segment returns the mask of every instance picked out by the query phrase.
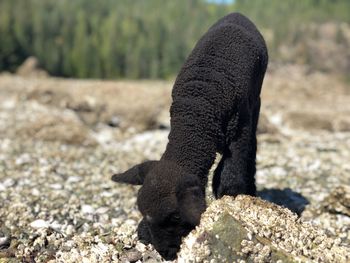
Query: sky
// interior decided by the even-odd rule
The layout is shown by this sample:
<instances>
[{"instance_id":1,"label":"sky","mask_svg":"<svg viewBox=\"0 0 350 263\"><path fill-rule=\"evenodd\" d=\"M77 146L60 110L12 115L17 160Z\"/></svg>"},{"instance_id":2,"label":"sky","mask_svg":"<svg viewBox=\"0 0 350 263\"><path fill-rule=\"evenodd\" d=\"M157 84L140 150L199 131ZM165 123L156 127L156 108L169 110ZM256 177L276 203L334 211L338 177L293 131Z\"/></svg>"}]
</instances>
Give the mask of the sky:
<instances>
[{"instance_id":1,"label":"sky","mask_svg":"<svg viewBox=\"0 0 350 263\"><path fill-rule=\"evenodd\" d=\"M230 4L234 2L234 0L207 0L207 2L215 3L222 4Z\"/></svg>"}]
</instances>

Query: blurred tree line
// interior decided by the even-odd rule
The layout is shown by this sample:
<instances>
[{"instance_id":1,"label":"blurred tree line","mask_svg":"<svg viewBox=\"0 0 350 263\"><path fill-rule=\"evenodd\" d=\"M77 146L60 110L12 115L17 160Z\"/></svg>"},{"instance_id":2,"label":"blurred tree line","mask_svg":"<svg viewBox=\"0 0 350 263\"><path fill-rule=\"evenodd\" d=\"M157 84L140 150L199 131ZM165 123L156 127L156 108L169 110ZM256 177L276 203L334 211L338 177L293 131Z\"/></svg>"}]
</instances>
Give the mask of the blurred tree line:
<instances>
[{"instance_id":1,"label":"blurred tree line","mask_svg":"<svg viewBox=\"0 0 350 263\"><path fill-rule=\"evenodd\" d=\"M272 30L273 34L273 39L269 39L269 35L265 37L269 45L269 51L271 59L278 59L277 49L282 43L292 45L296 44L302 38L317 37L304 35L312 32L305 32L305 26L312 24L321 24L325 22L341 23L340 22L350 23L350 0L304 0L300 1L290 0L235 0L235 8L249 17L257 24L259 28Z\"/></svg>"},{"instance_id":2,"label":"blurred tree line","mask_svg":"<svg viewBox=\"0 0 350 263\"><path fill-rule=\"evenodd\" d=\"M165 78L176 74L196 41L216 19L227 13L227 6L212 4L199 0L178 0L174 1L154 0L103 0L97 1L83 0L0 0L0 70L14 70L27 56L32 55L36 56L43 67L52 75L87 78L114 78L118 77L133 78Z\"/></svg>"},{"instance_id":3,"label":"blurred tree line","mask_svg":"<svg viewBox=\"0 0 350 263\"><path fill-rule=\"evenodd\" d=\"M0 0L0 71L7 70L14 71L27 57L32 55L38 58L43 68L53 75L69 77L95 78L166 78L175 75L198 39L217 19L232 11L238 11L247 15L261 28L268 28L274 31L273 43L269 43L270 52L274 57L274 50L301 22L335 20L349 22L350 0L305 0L301 1L287 0L237 0L230 4L215 4L215 1L208 2L204 0L131 0L102 0L98 1L80 0Z\"/></svg>"}]
</instances>

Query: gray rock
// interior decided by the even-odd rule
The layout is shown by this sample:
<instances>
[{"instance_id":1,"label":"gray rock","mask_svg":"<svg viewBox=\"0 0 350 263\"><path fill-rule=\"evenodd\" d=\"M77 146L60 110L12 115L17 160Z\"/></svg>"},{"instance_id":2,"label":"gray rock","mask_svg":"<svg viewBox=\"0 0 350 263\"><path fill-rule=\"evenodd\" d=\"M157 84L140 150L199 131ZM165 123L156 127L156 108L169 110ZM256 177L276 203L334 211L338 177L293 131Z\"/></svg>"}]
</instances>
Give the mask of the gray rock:
<instances>
[{"instance_id":1,"label":"gray rock","mask_svg":"<svg viewBox=\"0 0 350 263\"><path fill-rule=\"evenodd\" d=\"M10 248L11 238L11 234L9 229L5 227L1 227L0 230L0 250L7 249L9 246Z\"/></svg>"},{"instance_id":2,"label":"gray rock","mask_svg":"<svg viewBox=\"0 0 350 263\"><path fill-rule=\"evenodd\" d=\"M148 263L157 263L162 262L160 255L154 251L148 251L144 253L143 258L142 257L143 262Z\"/></svg>"},{"instance_id":3,"label":"gray rock","mask_svg":"<svg viewBox=\"0 0 350 263\"><path fill-rule=\"evenodd\" d=\"M213 260L220 262L234 262L242 260L250 262L305 262L309 261L326 262L348 262L350 258L350 247L340 246L338 241L327 236L321 230L314 227L310 224L300 222L295 214L286 209L254 197L240 195L235 198L226 196L219 200L214 201L202 216L200 225L185 238L178 256L179 262L191 261L196 262L209 262Z\"/></svg>"},{"instance_id":4,"label":"gray rock","mask_svg":"<svg viewBox=\"0 0 350 263\"><path fill-rule=\"evenodd\" d=\"M345 215L350 216L350 187L348 186L340 186L336 188L335 188L321 203L324 209L328 212L336 214L341 214Z\"/></svg>"},{"instance_id":5,"label":"gray rock","mask_svg":"<svg viewBox=\"0 0 350 263\"><path fill-rule=\"evenodd\" d=\"M142 253L141 262L164 262L152 246L142 245L137 238L137 226L142 217L136 206L137 187L114 184L110 179L111 175L125 170L137 163L151 159L160 159L168 140L170 94L172 82L62 80L57 78L26 78L14 76L0 76L0 228L6 226L10 231L6 236L11 238L10 247L0 250L0 262L34 261L39 262L118 262L126 252L135 249ZM334 243L350 247L350 218L347 214L346 196L335 190L338 186L348 185L350 180L350 138L348 117L350 110L348 86L341 84L337 78L319 72L309 73L298 65L282 66L269 72L264 82L262 116L266 116L267 125L271 124L278 129L277 134L268 129L258 135L259 147L257 158L257 186L264 199L287 207L299 213L304 209L304 197L310 202L297 221L286 225L299 225L302 220L323 229ZM237 237L233 230L245 237L241 242L243 257L262 261L281 250L288 254L294 253L296 244L281 244L279 239L270 244L264 242L286 237L286 233L275 233L279 228L279 223L269 228L259 221L269 221L264 212L272 218L276 208L261 208L249 199L245 208L237 211L233 221L230 215L222 219L225 223L218 228L219 242L224 237ZM307 115L306 122L313 121L313 116L319 115L331 122L332 132L325 129L294 129L287 118L290 111ZM215 258L216 252L212 249L203 252L204 261L213 256L211 263L223 261ZM260 217L247 226L247 212ZM314 261L329 261L323 254L329 252L327 248ZM208 205L213 198L210 181L208 187ZM112 121L118 128L107 126L114 115L121 119ZM29 225L39 219L45 220L34 228ZM291 233L302 233L304 228L295 228ZM87 204L95 209L88 208L83 214L82 207ZM230 252L225 245L218 253ZM265 118L261 116L260 127L264 127ZM198 239L205 243L207 234ZM189 262L187 257L179 257L181 261ZM260 232L265 233L264 240L259 236ZM162 127L166 130L149 130ZM349 251L339 251L340 256ZM305 253L311 253L305 245ZM242 213L242 218L236 217L238 213ZM8 246L7 238L2 240ZM336 193L330 200L326 198Z\"/></svg>"},{"instance_id":6,"label":"gray rock","mask_svg":"<svg viewBox=\"0 0 350 263\"><path fill-rule=\"evenodd\" d=\"M135 262L141 259L142 259L142 255L141 252L135 249L132 249L128 251L127 250L125 254L121 256L121 262Z\"/></svg>"}]
</instances>

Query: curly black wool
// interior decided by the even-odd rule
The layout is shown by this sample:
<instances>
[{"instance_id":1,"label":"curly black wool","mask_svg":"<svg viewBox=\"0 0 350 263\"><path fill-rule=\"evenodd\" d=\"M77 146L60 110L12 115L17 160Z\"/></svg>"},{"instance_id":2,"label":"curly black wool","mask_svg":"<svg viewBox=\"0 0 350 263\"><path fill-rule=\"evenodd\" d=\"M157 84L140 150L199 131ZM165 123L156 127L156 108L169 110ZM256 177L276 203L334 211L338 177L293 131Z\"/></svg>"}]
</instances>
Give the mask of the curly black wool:
<instances>
[{"instance_id":1,"label":"curly black wool","mask_svg":"<svg viewBox=\"0 0 350 263\"><path fill-rule=\"evenodd\" d=\"M233 13L224 17L214 24L198 42L177 76L173 89L172 96L173 101L170 109L171 121L171 129L166 149L160 161L149 161L134 167L122 174L112 176L114 181L142 185L138 195L138 206L144 218L141 222L138 230L139 238L147 243L152 243L164 258L169 259L175 258L183 236L187 235L199 222L201 214L205 209L205 190L208 172L213 164L217 152L222 153L222 158L214 173L213 184L214 195L219 198L225 195L249 194L255 196L255 164L257 144L256 133L260 107L260 92L268 61L268 55L264 39L253 23L246 17L238 13Z\"/></svg>"}]
</instances>

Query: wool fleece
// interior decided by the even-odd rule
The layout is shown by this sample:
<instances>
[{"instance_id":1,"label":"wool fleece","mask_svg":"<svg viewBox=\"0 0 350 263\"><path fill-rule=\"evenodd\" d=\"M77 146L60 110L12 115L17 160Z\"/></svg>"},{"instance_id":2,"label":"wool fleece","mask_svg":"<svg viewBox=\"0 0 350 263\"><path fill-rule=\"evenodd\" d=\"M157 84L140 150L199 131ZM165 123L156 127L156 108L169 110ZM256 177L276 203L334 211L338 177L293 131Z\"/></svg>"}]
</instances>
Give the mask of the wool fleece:
<instances>
[{"instance_id":1,"label":"wool fleece","mask_svg":"<svg viewBox=\"0 0 350 263\"><path fill-rule=\"evenodd\" d=\"M170 109L171 125L168 144L164 153L159 161L148 161L133 167L121 174L114 175L111 179L117 182L142 185L138 193L137 203L143 218L138 227L138 238L146 243L151 243L166 260L174 259L180 247L182 237L186 235L199 224L200 218L206 207L205 195L208 173L218 152L222 154L222 158L214 173L213 184L213 193L217 199L225 195L235 196L239 194L255 195L255 163L257 146L256 132L260 108L260 92L268 61L268 55L264 39L253 23L246 17L238 13L233 13L224 17L214 24L198 42L184 64L177 77L172 92L172 104Z\"/></svg>"}]
</instances>

